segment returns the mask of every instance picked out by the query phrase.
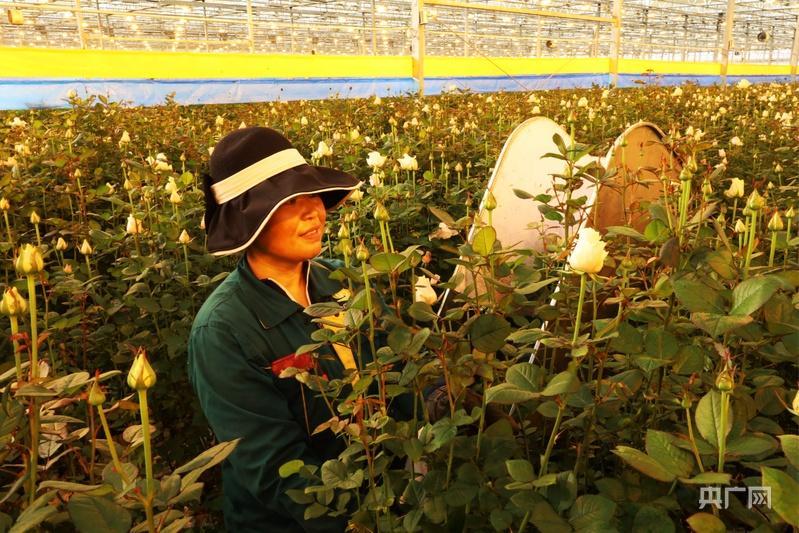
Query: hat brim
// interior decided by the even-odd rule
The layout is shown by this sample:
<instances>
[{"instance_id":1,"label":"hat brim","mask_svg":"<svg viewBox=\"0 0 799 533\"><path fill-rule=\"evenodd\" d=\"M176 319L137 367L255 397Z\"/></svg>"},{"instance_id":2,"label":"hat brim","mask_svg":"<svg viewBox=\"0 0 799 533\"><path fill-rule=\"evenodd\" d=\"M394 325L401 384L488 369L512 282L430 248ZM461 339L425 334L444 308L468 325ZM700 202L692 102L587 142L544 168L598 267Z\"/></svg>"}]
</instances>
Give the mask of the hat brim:
<instances>
[{"instance_id":1,"label":"hat brim","mask_svg":"<svg viewBox=\"0 0 799 533\"><path fill-rule=\"evenodd\" d=\"M295 197L308 194L320 194L326 209L331 210L343 203L350 194L361 185L361 181L349 174L338 170L305 164L287 170L267 179L236 197L217 206L213 213L211 220L206 220L207 248L212 255L219 256L229 255L244 250L252 244L264 228L275 211L285 202Z\"/></svg>"}]
</instances>

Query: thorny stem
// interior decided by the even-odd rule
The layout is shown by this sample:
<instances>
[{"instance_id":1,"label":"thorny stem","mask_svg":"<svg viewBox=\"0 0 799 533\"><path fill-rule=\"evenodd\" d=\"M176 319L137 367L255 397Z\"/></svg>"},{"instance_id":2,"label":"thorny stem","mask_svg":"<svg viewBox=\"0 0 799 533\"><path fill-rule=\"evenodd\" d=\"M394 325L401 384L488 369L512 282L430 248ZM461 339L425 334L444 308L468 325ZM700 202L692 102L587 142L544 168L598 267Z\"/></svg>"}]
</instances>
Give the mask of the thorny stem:
<instances>
[{"instance_id":1,"label":"thorny stem","mask_svg":"<svg viewBox=\"0 0 799 533\"><path fill-rule=\"evenodd\" d=\"M751 256L753 252L754 246L754 242L756 237L757 223L757 212L755 211L752 215L750 219L750 232L748 240L747 250L744 267L743 278L747 280L750 266Z\"/></svg>"},{"instance_id":2,"label":"thorny stem","mask_svg":"<svg viewBox=\"0 0 799 533\"><path fill-rule=\"evenodd\" d=\"M111 433L102 405L97 405L97 411L103 428L114 465L125 485L128 485L130 482L122 468Z\"/></svg>"},{"instance_id":3,"label":"thorny stem","mask_svg":"<svg viewBox=\"0 0 799 533\"><path fill-rule=\"evenodd\" d=\"M16 340L16 336L18 333L18 320L16 315L10 316L12 340L12 344L14 355L16 372L18 387L22 382L23 377L22 374L22 364L18 341Z\"/></svg>"},{"instance_id":4,"label":"thorny stem","mask_svg":"<svg viewBox=\"0 0 799 533\"><path fill-rule=\"evenodd\" d=\"M690 409L689 407L685 408L686 414L689 437L694 455L701 473L704 473L704 467L701 458L701 456L698 450L694 436L693 430L693 426Z\"/></svg>"},{"instance_id":5,"label":"thorny stem","mask_svg":"<svg viewBox=\"0 0 799 533\"><path fill-rule=\"evenodd\" d=\"M155 529L153 518L153 499L155 490L152 467L152 459L151 440L149 418L149 413L147 401L147 393L145 389L138 390L139 403L142 425L142 430L145 459L146 483L147 494L144 503L147 519L148 529L150 533L154 533Z\"/></svg>"},{"instance_id":6,"label":"thorny stem","mask_svg":"<svg viewBox=\"0 0 799 533\"><path fill-rule=\"evenodd\" d=\"M724 469L724 464L726 447L727 431L727 423L729 407L729 392L721 390L721 419L720 423L721 427L721 433L719 436L718 463L717 472L722 473Z\"/></svg>"},{"instance_id":7,"label":"thorny stem","mask_svg":"<svg viewBox=\"0 0 799 533\"><path fill-rule=\"evenodd\" d=\"M586 288L586 274L581 272L580 277L580 288L578 304L575 324L573 336L572 341L572 345L575 345L577 341L581 324L581 319L585 296Z\"/></svg>"},{"instance_id":8,"label":"thorny stem","mask_svg":"<svg viewBox=\"0 0 799 533\"><path fill-rule=\"evenodd\" d=\"M559 428L561 423L563 412L565 409L565 401L561 400L559 406L555 421L548 441L544 456L541 462L541 466L538 478L540 478L547 474L549 460Z\"/></svg>"}]
</instances>

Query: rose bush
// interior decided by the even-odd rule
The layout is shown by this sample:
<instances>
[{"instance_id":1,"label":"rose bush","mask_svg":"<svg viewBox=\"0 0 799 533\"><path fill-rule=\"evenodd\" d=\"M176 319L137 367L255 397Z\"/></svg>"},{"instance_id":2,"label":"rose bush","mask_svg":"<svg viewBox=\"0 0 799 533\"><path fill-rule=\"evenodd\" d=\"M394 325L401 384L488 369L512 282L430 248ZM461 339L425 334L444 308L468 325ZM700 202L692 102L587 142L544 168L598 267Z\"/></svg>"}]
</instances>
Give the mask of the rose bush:
<instances>
[{"instance_id":1,"label":"rose bush","mask_svg":"<svg viewBox=\"0 0 799 533\"><path fill-rule=\"evenodd\" d=\"M344 260L336 275L348 286L349 297L308 308L317 319L343 312L346 327L336 331L320 327L314 343L386 341L352 386L300 372L291 377L341 402L321 431L334 431L349 444L342 456L317 468L287 463L281 474L306 476L311 487L292 496L308 505L307 516L343 513L361 530L540 530L770 528L799 527L796 393L799 350L799 274L795 218L799 169L795 85L739 85L734 88L701 87L560 91L490 95L450 93L438 97L196 106L126 107L99 97L71 98L66 109L0 113L0 170L3 274L4 298L2 377L0 525L56 529L69 522L81 531L143 529L219 528L218 473L199 476L223 459L236 443L214 443L185 378L185 342L200 302L235 264L204 254L200 178L216 140L241 124L265 124L281 130L305 156L363 178L362 194L330 217L324 254ZM662 181L663 197L647 207L651 219L644 232L617 226L601 237L607 257L582 253L573 234L544 254L504 249L490 225L480 229L471 244L464 241L492 167L510 130L535 112L567 125L583 146L560 143L558 155L574 167L580 150L600 155L631 121L650 120L669 132L665 141L686 164L678 182ZM772 505L749 508L734 495L725 509L699 508L701 487L742 487L771 486ZM460 280L449 280L456 265L483 273L488 291L453 293L440 316L431 306ZM146 353L157 381L133 397L124 378L138 354ZM588 213L578 198L558 210L528 199L551 220L580 220ZM440 416L434 420L422 406L425 390L446 384ZM418 399L412 421L389 418L388 406L410 396Z\"/></svg>"}]
</instances>

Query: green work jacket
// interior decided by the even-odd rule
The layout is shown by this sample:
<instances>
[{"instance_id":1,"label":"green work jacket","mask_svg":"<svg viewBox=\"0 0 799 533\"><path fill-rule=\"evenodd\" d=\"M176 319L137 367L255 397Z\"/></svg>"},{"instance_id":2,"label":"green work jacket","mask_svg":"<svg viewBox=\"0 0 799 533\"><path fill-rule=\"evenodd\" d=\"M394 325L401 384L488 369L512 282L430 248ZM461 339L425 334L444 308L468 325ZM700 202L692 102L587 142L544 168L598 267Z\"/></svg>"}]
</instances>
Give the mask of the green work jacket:
<instances>
[{"instance_id":1,"label":"green work jacket","mask_svg":"<svg viewBox=\"0 0 799 533\"><path fill-rule=\"evenodd\" d=\"M296 475L283 479L277 473L283 463L295 459L318 465L338 455L343 449L342 441L329 430L309 436L319 424L330 419L332 415L323 400L293 378L278 378L271 366L276 361L290 361L297 347L312 342L309 335L319 327L275 282L256 279L244 255L237 266L206 300L194 320L188 347L188 375L204 413L219 441L242 438L237 447L222 464L225 524L228 531L239 533L251 532L344 531L345 521L328 517L307 521L303 519L305 506L294 503L286 494L287 489L303 488L306 482ZM328 276L335 268L329 263L315 260L308 263L308 294L312 303L332 300L331 296L342 288ZM320 357L318 372L332 379L342 377L344 367L330 348L319 349ZM307 404L307 420L302 403Z\"/></svg>"}]
</instances>

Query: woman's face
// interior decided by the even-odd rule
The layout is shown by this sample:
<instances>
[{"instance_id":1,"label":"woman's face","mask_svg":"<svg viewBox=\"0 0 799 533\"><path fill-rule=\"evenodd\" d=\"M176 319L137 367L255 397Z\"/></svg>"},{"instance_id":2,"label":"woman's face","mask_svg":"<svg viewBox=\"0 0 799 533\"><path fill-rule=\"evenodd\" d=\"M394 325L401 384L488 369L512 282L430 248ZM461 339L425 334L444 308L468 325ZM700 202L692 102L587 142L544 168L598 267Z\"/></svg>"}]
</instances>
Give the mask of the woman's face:
<instances>
[{"instance_id":1,"label":"woman's face","mask_svg":"<svg viewBox=\"0 0 799 533\"><path fill-rule=\"evenodd\" d=\"M324 203L318 194L296 196L281 205L272 216L264 229L253 244L257 251L279 261L289 263L294 262L298 263L316 257L321 251L326 215Z\"/></svg>"}]
</instances>

